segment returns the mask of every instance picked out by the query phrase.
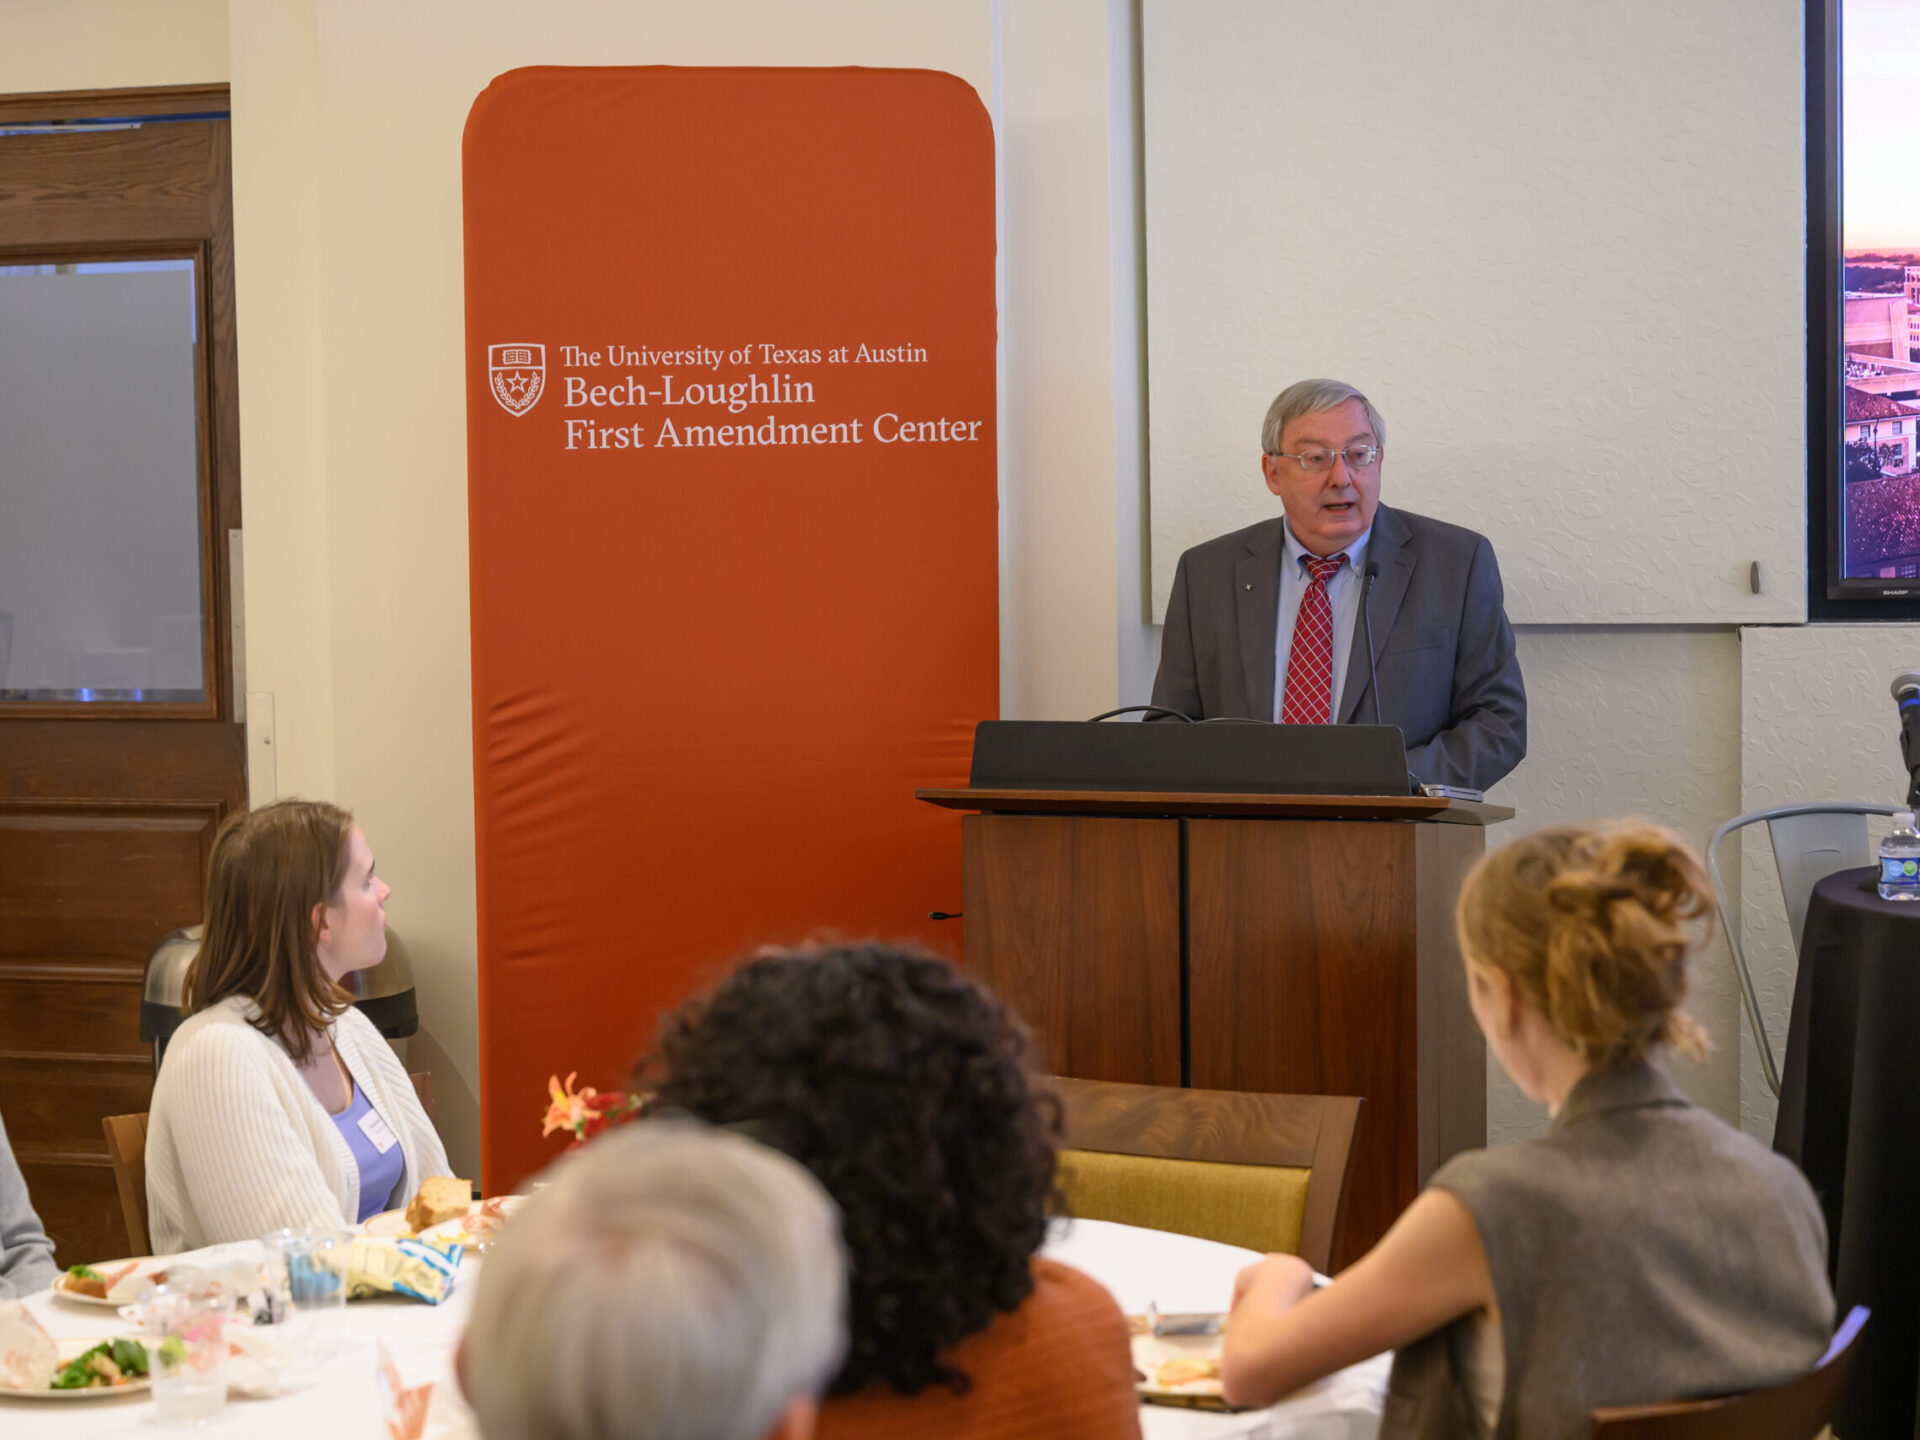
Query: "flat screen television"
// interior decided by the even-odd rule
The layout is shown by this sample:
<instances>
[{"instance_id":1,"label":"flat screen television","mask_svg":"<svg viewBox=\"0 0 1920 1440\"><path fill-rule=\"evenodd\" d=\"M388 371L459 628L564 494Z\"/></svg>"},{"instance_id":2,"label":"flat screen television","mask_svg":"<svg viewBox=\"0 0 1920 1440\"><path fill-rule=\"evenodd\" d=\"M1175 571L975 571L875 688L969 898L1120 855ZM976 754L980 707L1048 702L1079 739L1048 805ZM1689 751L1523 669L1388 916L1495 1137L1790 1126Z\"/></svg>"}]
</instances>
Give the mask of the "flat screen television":
<instances>
[{"instance_id":1,"label":"flat screen television","mask_svg":"<svg viewBox=\"0 0 1920 1440\"><path fill-rule=\"evenodd\" d=\"M1807 58L1809 612L1814 618L1890 619L1920 617L1920 168L1920 87L1920 5L1910 0L1808 0Z\"/></svg>"}]
</instances>

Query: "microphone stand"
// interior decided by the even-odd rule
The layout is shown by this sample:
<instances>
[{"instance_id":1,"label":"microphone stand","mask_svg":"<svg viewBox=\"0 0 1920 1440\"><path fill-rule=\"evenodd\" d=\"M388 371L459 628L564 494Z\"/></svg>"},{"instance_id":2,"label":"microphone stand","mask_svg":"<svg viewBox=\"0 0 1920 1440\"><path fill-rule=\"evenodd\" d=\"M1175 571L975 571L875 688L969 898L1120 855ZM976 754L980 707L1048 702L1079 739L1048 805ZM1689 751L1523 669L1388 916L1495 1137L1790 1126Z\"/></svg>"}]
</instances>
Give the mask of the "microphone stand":
<instances>
[{"instance_id":1,"label":"microphone stand","mask_svg":"<svg viewBox=\"0 0 1920 1440\"><path fill-rule=\"evenodd\" d=\"M1379 574L1379 564L1370 560L1364 572L1361 602L1363 626L1366 644L1369 669L1369 682L1375 722L1377 726L1382 723L1374 644L1370 621L1370 598L1371 590Z\"/></svg>"},{"instance_id":2,"label":"microphone stand","mask_svg":"<svg viewBox=\"0 0 1920 1440\"><path fill-rule=\"evenodd\" d=\"M1374 644L1370 616L1370 597L1372 588L1379 574L1379 562L1370 560L1364 573L1361 601L1361 616L1366 645L1369 670L1369 685L1375 724L1383 726ZM1421 794L1419 778L1408 772L1409 794Z\"/></svg>"}]
</instances>

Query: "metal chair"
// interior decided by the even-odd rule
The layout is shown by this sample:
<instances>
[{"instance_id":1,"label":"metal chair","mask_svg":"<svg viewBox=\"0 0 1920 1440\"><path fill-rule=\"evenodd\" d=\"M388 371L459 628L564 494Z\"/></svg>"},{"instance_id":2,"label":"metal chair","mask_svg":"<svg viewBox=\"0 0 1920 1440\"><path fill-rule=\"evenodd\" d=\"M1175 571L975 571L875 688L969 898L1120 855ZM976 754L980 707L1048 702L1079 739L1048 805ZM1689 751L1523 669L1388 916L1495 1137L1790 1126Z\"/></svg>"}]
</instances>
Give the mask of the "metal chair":
<instances>
[{"instance_id":1,"label":"metal chair","mask_svg":"<svg viewBox=\"0 0 1920 1440\"><path fill-rule=\"evenodd\" d=\"M1904 807L1850 802L1829 802L1776 807L1742 814L1716 828L1709 841L1706 858L1720 916L1736 966L1749 1023L1755 1038L1765 1080L1776 1098L1780 1092L1780 1078L1759 1006L1756 989L1741 941L1740 927L1718 864L1722 842L1735 831L1762 820L1767 823L1797 956L1811 894L1816 883L1834 872L1871 863L1866 816L1902 814Z\"/></svg>"}]
</instances>

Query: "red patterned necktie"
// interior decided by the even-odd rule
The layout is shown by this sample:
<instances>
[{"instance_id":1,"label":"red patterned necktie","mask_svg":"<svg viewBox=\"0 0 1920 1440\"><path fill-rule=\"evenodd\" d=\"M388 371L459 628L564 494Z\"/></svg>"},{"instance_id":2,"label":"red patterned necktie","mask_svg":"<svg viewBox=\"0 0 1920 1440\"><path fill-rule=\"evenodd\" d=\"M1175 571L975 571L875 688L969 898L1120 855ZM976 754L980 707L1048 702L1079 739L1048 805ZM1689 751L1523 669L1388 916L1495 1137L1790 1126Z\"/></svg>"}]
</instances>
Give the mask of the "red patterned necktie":
<instances>
[{"instance_id":1,"label":"red patterned necktie","mask_svg":"<svg viewBox=\"0 0 1920 1440\"><path fill-rule=\"evenodd\" d=\"M1299 606L1288 659L1281 724L1329 724L1331 715L1333 637L1332 609L1325 586L1348 559L1343 552L1331 558L1304 557L1310 581Z\"/></svg>"}]
</instances>

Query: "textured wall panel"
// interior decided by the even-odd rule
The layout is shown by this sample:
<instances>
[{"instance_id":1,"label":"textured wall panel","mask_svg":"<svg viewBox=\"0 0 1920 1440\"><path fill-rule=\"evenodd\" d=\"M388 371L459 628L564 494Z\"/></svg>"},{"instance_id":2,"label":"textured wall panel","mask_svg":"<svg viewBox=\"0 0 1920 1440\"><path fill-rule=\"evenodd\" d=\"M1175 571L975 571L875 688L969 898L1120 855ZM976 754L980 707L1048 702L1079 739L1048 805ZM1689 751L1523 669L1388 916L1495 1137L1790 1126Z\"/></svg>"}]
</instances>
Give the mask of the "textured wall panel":
<instances>
[{"instance_id":1,"label":"textured wall panel","mask_svg":"<svg viewBox=\"0 0 1920 1440\"><path fill-rule=\"evenodd\" d=\"M1360 0L1338 5L1262 0L1145 0L1144 52L1153 607L1162 616L1177 555L1192 543L1278 512L1258 477L1258 423L1276 390L1301 376L1339 375L1379 403L1390 431L1384 490L1389 502L1467 524L1494 538L1517 623L1793 622L1804 614L1804 358L1801 7L1797 0L1623 0L1577 6L1525 0ZM1747 585L1752 560L1769 569L1765 595Z\"/></svg>"},{"instance_id":2,"label":"textured wall panel","mask_svg":"<svg viewBox=\"0 0 1920 1440\"><path fill-rule=\"evenodd\" d=\"M1900 804L1906 796L1906 777L1899 753L1897 713L1887 684L1898 671L1920 668L1920 626L1813 626L1801 628L1755 628L1742 631L1741 810L1832 800ZM1773 857L1761 825L1745 832L1743 939L1777 1062L1781 1062L1797 967L1796 938L1790 934ZM1752 1133L1770 1140L1777 1110L1742 1020L1741 1124ZM1888 822L1875 819L1868 828L1873 843L1886 833Z\"/></svg>"},{"instance_id":3,"label":"textured wall panel","mask_svg":"<svg viewBox=\"0 0 1920 1440\"><path fill-rule=\"evenodd\" d=\"M1697 846L1740 806L1740 651L1735 631L1586 628L1521 630L1518 644L1529 697L1529 758L1489 797L1517 808L1518 816L1488 832L1490 848L1548 824L1636 816L1674 827ZM1739 999L1726 945L1717 937L1696 963L1691 1010L1709 1031L1714 1051L1705 1066L1676 1058L1673 1076L1696 1100L1730 1121L1738 1111L1740 1086ZM1544 1132L1548 1118L1489 1063L1489 1141L1500 1144Z\"/></svg>"}]
</instances>

